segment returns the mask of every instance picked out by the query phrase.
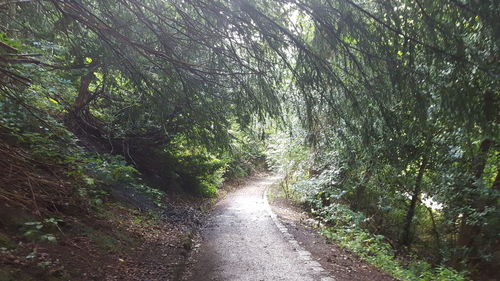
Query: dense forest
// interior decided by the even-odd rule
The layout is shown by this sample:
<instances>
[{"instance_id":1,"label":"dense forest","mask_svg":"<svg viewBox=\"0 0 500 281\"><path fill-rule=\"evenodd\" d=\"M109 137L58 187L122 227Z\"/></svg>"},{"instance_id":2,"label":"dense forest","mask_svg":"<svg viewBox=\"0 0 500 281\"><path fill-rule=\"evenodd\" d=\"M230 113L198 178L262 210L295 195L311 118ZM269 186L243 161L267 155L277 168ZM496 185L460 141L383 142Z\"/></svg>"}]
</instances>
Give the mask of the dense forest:
<instances>
[{"instance_id":1,"label":"dense forest","mask_svg":"<svg viewBox=\"0 0 500 281\"><path fill-rule=\"evenodd\" d=\"M401 280L493 280L500 260L500 123L500 2L495 0L210 0L77 0L9 0L0 2L0 258L5 265L19 249L19 241L57 244L79 213L91 216L110 208L107 197L117 189L131 189L152 199L143 209L165 209L165 195L183 193L202 198L213 198L224 181L244 177L264 166L284 176L280 186L292 199L301 201L324 225L323 234ZM17 280L6 270L0 269L0 279ZM29 266L28 262L7 267Z\"/></svg>"}]
</instances>

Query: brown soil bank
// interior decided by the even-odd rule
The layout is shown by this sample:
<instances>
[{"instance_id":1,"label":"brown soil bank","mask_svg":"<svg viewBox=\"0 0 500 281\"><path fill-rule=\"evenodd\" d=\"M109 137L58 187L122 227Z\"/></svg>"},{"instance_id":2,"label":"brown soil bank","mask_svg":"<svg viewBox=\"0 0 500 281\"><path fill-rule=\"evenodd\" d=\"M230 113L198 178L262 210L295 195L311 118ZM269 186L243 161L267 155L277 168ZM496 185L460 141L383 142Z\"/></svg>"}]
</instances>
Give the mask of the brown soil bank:
<instances>
[{"instance_id":1,"label":"brown soil bank","mask_svg":"<svg viewBox=\"0 0 500 281\"><path fill-rule=\"evenodd\" d=\"M121 192L119 197L113 195L113 189L107 192L99 187L92 189L80 182L81 178L71 175L68 165L55 161L48 161L37 160L29 149L8 138L10 132L5 132L0 129L0 281L85 280L175 280L180 276L191 244L192 231L196 227L198 211L191 207L199 202L183 202L175 198L166 199L162 202L165 207L149 211L140 206L149 206L151 202L136 202L147 200L133 192ZM130 203L145 203L135 205Z\"/></svg>"}]
</instances>

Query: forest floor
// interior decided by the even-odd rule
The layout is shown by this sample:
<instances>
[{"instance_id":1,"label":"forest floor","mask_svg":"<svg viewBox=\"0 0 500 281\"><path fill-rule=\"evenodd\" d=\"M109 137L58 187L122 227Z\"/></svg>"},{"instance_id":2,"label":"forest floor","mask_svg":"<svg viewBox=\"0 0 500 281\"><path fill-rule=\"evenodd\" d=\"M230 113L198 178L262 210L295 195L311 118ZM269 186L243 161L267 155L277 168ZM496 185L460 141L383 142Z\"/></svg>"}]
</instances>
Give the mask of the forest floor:
<instances>
[{"instance_id":1,"label":"forest floor","mask_svg":"<svg viewBox=\"0 0 500 281\"><path fill-rule=\"evenodd\" d=\"M268 175L252 177L241 187L230 193L216 205L201 232L201 247L197 245L183 280L195 281L224 280L299 280L303 281L314 280L395 280L365 263L354 255L329 243L310 226L312 220L300 206L284 197L274 183L279 179ZM271 198L271 207L268 202L268 197Z\"/></svg>"}]
</instances>

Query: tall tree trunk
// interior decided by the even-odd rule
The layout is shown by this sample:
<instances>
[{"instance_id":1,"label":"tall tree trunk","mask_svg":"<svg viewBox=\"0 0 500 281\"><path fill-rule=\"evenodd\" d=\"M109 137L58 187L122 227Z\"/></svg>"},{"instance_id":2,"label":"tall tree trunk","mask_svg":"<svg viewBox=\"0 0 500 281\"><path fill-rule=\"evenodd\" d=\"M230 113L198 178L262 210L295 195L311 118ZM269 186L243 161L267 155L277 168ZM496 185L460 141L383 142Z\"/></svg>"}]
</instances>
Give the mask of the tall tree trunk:
<instances>
[{"instance_id":1,"label":"tall tree trunk","mask_svg":"<svg viewBox=\"0 0 500 281\"><path fill-rule=\"evenodd\" d=\"M427 164L427 158L425 155L423 158L417 175L415 184L409 207L406 216L405 225L404 223L403 232L401 238L401 246L410 246L412 239L412 233L411 229L412 223L414 217L415 211L421 192L422 181Z\"/></svg>"}]
</instances>

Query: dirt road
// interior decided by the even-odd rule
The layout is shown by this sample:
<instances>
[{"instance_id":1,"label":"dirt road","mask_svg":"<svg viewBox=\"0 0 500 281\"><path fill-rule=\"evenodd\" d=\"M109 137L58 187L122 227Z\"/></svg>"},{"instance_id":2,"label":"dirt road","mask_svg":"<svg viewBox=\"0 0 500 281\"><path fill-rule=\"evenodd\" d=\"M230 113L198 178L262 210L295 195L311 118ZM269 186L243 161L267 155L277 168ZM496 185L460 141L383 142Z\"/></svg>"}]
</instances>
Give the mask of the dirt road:
<instances>
[{"instance_id":1,"label":"dirt road","mask_svg":"<svg viewBox=\"0 0 500 281\"><path fill-rule=\"evenodd\" d=\"M227 280L234 281L242 280L255 281L286 280L315 281L331 281L335 279L329 277L318 262L311 260L309 252L303 250L271 211L265 196L266 188L278 179L273 177L260 177L246 183L246 185L231 193L217 205L210 220L202 231L203 241L190 281L207 281L212 280L223 281Z\"/></svg>"}]
</instances>

